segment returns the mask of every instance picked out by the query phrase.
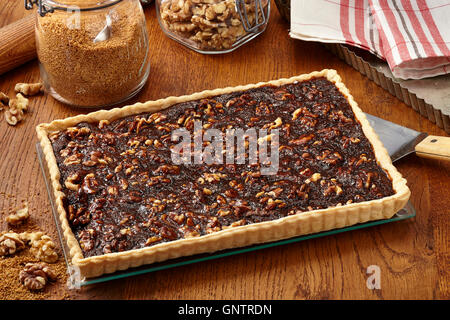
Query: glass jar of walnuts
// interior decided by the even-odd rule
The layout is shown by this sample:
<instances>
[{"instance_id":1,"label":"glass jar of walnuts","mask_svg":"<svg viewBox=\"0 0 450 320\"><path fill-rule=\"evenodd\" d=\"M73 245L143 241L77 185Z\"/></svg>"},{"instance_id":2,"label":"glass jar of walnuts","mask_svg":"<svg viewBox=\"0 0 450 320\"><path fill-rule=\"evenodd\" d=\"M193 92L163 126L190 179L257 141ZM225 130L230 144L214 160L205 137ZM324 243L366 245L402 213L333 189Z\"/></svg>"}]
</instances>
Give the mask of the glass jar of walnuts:
<instances>
[{"instance_id":1,"label":"glass jar of walnuts","mask_svg":"<svg viewBox=\"0 0 450 320\"><path fill-rule=\"evenodd\" d=\"M201 53L209 54L230 52L251 40L260 34L265 30L268 23L270 11L270 0L155 0L158 19L162 29L168 36L191 49Z\"/></svg>"}]
</instances>

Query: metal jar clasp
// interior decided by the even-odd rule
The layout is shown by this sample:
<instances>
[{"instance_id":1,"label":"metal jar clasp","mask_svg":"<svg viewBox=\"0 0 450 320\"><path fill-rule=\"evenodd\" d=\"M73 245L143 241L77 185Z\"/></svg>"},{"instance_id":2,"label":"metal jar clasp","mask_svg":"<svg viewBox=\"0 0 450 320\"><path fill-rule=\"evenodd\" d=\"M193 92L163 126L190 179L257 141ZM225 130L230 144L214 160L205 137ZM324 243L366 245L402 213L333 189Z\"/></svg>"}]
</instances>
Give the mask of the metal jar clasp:
<instances>
[{"instance_id":1,"label":"metal jar clasp","mask_svg":"<svg viewBox=\"0 0 450 320\"><path fill-rule=\"evenodd\" d=\"M54 8L48 5L44 4L42 4L42 0L24 0L25 9L28 10L34 9L33 8L34 3L38 8L38 12L42 18L44 16L48 13L50 13L54 12Z\"/></svg>"},{"instance_id":2,"label":"metal jar clasp","mask_svg":"<svg viewBox=\"0 0 450 320\"><path fill-rule=\"evenodd\" d=\"M240 17L243 27L246 32L255 32L259 28L267 23L269 17L265 15L264 10L265 10L263 5L262 0L254 0L255 12L255 20L253 24L251 23L247 14L247 4L245 0L235 0L235 7Z\"/></svg>"}]
</instances>

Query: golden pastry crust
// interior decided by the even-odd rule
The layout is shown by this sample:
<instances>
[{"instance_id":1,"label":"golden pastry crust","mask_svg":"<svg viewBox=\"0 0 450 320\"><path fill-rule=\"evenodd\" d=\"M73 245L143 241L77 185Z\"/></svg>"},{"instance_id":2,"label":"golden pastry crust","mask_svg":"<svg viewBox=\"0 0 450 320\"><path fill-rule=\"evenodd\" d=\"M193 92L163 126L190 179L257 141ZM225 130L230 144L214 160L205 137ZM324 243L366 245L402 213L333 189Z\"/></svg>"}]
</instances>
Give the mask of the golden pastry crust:
<instances>
[{"instance_id":1,"label":"golden pastry crust","mask_svg":"<svg viewBox=\"0 0 450 320\"><path fill-rule=\"evenodd\" d=\"M79 267L82 275L88 278L104 274L178 257L246 246L254 244L274 241L301 235L334 229L374 220L390 218L407 204L410 194L405 180L392 164L390 157L376 134L335 70L326 69L321 71L290 78L242 86L211 90L178 97L172 97L105 111L104 110L38 125L36 129L49 171L57 210L65 240L69 249L69 256L73 265ZM229 228L203 236L166 242L139 249L84 258L81 248L70 227L63 204L64 195L60 182L60 173L49 137L52 133L63 130L82 122L96 122L102 120L112 121L120 118L145 112L156 112L178 103L239 91L243 91L265 85L273 85L278 86L319 77L324 77L334 84L347 99L362 127L363 132L372 145L379 164L391 177L395 194L381 199L368 201L306 212L274 220Z\"/></svg>"}]
</instances>

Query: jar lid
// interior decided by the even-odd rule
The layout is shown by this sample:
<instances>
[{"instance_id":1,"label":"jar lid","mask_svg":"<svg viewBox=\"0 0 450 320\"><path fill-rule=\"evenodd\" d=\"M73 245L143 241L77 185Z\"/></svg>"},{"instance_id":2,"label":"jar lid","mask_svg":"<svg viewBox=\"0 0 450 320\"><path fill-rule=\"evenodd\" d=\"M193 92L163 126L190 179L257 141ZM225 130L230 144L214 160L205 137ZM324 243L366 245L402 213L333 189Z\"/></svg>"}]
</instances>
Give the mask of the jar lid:
<instances>
[{"instance_id":1,"label":"jar lid","mask_svg":"<svg viewBox=\"0 0 450 320\"><path fill-rule=\"evenodd\" d=\"M97 10L109 7L123 1L124 0L59 0L24 0L25 9L31 10L35 4L38 8L38 12L41 16L45 16L48 13L54 12L55 10L70 11L74 11L74 9L81 11L90 11Z\"/></svg>"}]
</instances>

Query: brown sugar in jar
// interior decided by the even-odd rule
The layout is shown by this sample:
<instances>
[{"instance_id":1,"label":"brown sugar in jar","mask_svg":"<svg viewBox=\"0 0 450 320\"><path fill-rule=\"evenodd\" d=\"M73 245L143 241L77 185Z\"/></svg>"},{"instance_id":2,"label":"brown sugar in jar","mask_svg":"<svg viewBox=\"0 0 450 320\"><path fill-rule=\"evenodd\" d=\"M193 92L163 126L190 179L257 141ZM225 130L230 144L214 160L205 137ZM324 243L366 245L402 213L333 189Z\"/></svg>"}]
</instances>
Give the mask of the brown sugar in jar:
<instances>
[{"instance_id":1,"label":"brown sugar in jar","mask_svg":"<svg viewBox=\"0 0 450 320\"><path fill-rule=\"evenodd\" d=\"M49 0L44 0L48 7L43 8L54 8L53 12L39 15L36 27L36 41L41 73L46 90L58 100L67 104L82 107L103 107L113 105L126 100L138 93L148 79L150 66L148 58L148 37L143 10L139 0L68 0L56 2Z\"/></svg>"}]
</instances>

